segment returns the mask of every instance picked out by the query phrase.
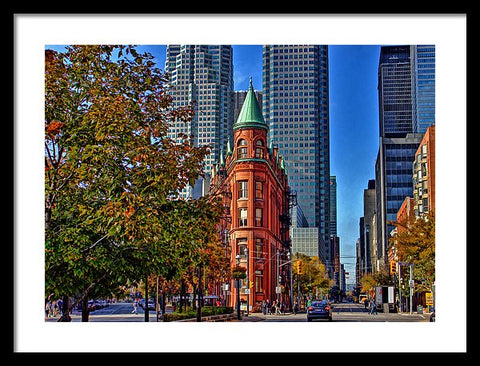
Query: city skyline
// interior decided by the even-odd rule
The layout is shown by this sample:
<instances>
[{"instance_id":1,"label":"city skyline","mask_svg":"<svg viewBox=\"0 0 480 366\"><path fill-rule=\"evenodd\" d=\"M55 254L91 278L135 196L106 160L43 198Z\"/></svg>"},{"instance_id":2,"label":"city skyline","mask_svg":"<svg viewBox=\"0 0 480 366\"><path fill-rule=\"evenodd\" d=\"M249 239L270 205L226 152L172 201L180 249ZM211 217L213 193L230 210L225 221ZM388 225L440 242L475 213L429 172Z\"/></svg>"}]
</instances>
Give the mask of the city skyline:
<instances>
[{"instance_id":1,"label":"city skyline","mask_svg":"<svg viewBox=\"0 0 480 366\"><path fill-rule=\"evenodd\" d=\"M328 45L329 68L330 168L330 176L336 176L337 184L337 235L340 239L340 247L341 263L345 264L346 271L350 274L347 283L355 283L355 269L356 243L359 236L359 221L363 214L363 192L367 187L369 179L375 179L375 161L378 151L378 107L377 76L381 45ZM232 45L233 53L234 91L247 90L250 76L256 90L262 91L262 45ZM149 52L155 57L158 68L165 71L166 45L140 45L136 48L141 52ZM61 51L64 46L50 46L45 46Z\"/></svg>"},{"instance_id":2,"label":"city skyline","mask_svg":"<svg viewBox=\"0 0 480 366\"><path fill-rule=\"evenodd\" d=\"M340 247L341 263L345 264L346 271L350 274L347 283L354 283L356 247L356 242L359 236L359 221L363 214L363 190L367 188L369 179L375 179L375 161L378 151L378 107L377 76L381 45L328 45L329 71L330 155L330 175L337 177L337 234L340 238ZM256 90L262 91L262 45L233 45L234 79L234 91L247 90L250 76ZM163 70L166 51L166 45L141 45L138 50L149 52L158 60L157 66Z\"/></svg>"}]
</instances>

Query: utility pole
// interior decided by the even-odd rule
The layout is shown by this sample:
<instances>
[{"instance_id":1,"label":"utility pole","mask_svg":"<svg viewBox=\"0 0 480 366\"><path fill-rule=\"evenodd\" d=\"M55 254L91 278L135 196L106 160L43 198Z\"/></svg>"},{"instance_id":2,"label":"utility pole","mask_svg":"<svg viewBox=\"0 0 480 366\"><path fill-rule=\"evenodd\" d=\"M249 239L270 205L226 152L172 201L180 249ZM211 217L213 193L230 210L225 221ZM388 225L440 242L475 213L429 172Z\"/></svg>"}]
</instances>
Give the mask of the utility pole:
<instances>
[{"instance_id":1,"label":"utility pole","mask_svg":"<svg viewBox=\"0 0 480 366\"><path fill-rule=\"evenodd\" d=\"M413 292L414 283L413 282L413 264L410 264L410 279L409 283L410 291L410 314L412 314L412 310L413 306L412 302Z\"/></svg>"},{"instance_id":2,"label":"utility pole","mask_svg":"<svg viewBox=\"0 0 480 366\"><path fill-rule=\"evenodd\" d=\"M246 311L246 316L249 316L249 305L250 289L249 270L249 255L248 248L245 248L246 262L247 266L246 275L247 282L246 280L247 285L246 288L247 306Z\"/></svg>"},{"instance_id":3,"label":"utility pole","mask_svg":"<svg viewBox=\"0 0 480 366\"><path fill-rule=\"evenodd\" d=\"M402 267L400 263L398 263L398 288L400 309L398 309L396 310L402 312L402 296L401 279L401 267Z\"/></svg>"}]
</instances>

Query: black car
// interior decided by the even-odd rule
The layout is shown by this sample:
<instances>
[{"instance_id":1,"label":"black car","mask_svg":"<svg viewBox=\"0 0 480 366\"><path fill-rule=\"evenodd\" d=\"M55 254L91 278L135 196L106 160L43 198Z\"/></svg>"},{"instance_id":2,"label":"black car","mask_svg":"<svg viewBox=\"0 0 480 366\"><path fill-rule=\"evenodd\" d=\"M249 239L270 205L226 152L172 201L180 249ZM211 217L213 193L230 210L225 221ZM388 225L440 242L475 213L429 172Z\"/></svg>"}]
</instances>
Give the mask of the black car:
<instances>
[{"instance_id":1,"label":"black car","mask_svg":"<svg viewBox=\"0 0 480 366\"><path fill-rule=\"evenodd\" d=\"M320 301L312 301L310 305L307 309L307 321L311 321L314 319L328 319L330 322L332 319L332 310L330 305L327 300L322 300Z\"/></svg>"}]
</instances>

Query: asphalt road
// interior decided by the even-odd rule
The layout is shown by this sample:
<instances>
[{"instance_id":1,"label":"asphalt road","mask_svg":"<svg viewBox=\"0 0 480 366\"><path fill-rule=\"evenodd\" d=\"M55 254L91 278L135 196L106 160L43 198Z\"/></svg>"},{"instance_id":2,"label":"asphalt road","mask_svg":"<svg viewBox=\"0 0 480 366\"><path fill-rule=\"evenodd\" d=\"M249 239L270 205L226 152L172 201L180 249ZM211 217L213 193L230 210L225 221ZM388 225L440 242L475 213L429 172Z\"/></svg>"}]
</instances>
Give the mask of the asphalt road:
<instances>
[{"instance_id":1,"label":"asphalt road","mask_svg":"<svg viewBox=\"0 0 480 366\"><path fill-rule=\"evenodd\" d=\"M333 318L332 322L428 322L430 314L388 313L384 313L380 312L376 315L370 315L363 305L354 303L340 303L338 304L333 304ZM132 313L133 308L132 303L116 303L90 313L89 322L144 322L144 310L140 307L137 308L138 314ZM243 316L241 322L306 322L306 313L301 313L295 314L287 313L284 315L265 315L257 313L253 313L248 316ZM149 322L157 322L156 315L154 310L149 310ZM74 313L72 316L72 322L81 322L81 313ZM46 322L56 322L59 318L46 318ZM328 322L328 320L314 320L314 322Z\"/></svg>"}]
</instances>

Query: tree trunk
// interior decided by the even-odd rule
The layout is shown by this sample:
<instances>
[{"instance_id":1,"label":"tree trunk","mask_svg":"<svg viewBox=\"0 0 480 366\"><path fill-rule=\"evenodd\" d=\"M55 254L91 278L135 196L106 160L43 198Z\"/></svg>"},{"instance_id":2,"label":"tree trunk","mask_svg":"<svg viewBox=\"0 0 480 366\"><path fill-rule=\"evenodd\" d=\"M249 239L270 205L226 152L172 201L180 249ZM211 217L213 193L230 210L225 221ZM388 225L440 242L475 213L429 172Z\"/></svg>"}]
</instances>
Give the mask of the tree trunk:
<instances>
[{"instance_id":1,"label":"tree trunk","mask_svg":"<svg viewBox=\"0 0 480 366\"><path fill-rule=\"evenodd\" d=\"M183 280L182 279L181 284L180 300L179 309L181 314L183 311L183 309L182 309L185 299L185 284Z\"/></svg>"},{"instance_id":2,"label":"tree trunk","mask_svg":"<svg viewBox=\"0 0 480 366\"><path fill-rule=\"evenodd\" d=\"M199 322L201 322L201 310L203 303L202 305L203 300L202 289L201 282L202 284L202 270L201 265L198 269L198 300L197 313L197 317L196 321Z\"/></svg>"},{"instance_id":3,"label":"tree trunk","mask_svg":"<svg viewBox=\"0 0 480 366\"><path fill-rule=\"evenodd\" d=\"M82 302L82 322L87 322L89 321L89 317L88 300L88 296L85 296Z\"/></svg>"},{"instance_id":4,"label":"tree trunk","mask_svg":"<svg viewBox=\"0 0 480 366\"><path fill-rule=\"evenodd\" d=\"M194 312L197 308L196 304L197 294L197 287L194 282L192 285L193 289L192 296L193 294L192 303L192 309Z\"/></svg>"},{"instance_id":5,"label":"tree trunk","mask_svg":"<svg viewBox=\"0 0 480 366\"><path fill-rule=\"evenodd\" d=\"M144 308L145 314L145 322L149 322L149 315L148 298L148 275L146 275L145 278L145 310Z\"/></svg>"},{"instance_id":6,"label":"tree trunk","mask_svg":"<svg viewBox=\"0 0 480 366\"><path fill-rule=\"evenodd\" d=\"M162 314L165 314L166 306L165 292L165 288L163 285L162 289L161 302L161 308Z\"/></svg>"},{"instance_id":7,"label":"tree trunk","mask_svg":"<svg viewBox=\"0 0 480 366\"><path fill-rule=\"evenodd\" d=\"M70 298L67 296L63 296L62 301L63 302L62 307L62 315L58 321L59 322L71 322L71 317L69 313L70 305Z\"/></svg>"}]
</instances>

